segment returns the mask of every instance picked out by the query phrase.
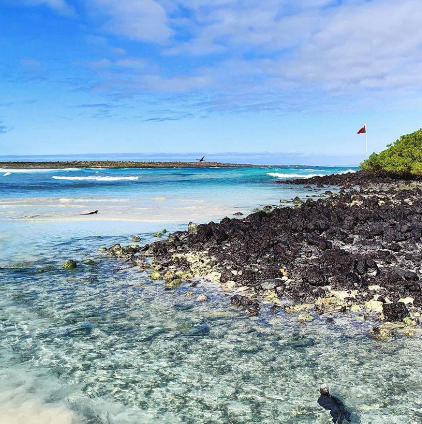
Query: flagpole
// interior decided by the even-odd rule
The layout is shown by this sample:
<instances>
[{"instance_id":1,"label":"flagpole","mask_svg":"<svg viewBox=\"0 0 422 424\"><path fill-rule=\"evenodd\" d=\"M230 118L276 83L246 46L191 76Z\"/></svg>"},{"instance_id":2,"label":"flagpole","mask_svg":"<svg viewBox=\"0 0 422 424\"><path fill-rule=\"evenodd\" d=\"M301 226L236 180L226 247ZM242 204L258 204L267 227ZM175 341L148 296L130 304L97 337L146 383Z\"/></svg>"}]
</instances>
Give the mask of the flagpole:
<instances>
[{"instance_id":1,"label":"flagpole","mask_svg":"<svg viewBox=\"0 0 422 424\"><path fill-rule=\"evenodd\" d=\"M366 160L368 157L368 149L367 134L367 126L365 123L365 144Z\"/></svg>"}]
</instances>

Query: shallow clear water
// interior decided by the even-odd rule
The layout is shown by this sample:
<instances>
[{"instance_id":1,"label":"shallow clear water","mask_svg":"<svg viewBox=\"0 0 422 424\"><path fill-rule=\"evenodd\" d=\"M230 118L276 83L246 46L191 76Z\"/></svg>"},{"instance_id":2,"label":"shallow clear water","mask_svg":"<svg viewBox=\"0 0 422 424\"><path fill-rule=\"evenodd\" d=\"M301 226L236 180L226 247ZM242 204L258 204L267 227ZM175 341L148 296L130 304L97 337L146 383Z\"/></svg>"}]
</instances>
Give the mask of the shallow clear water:
<instances>
[{"instance_id":1,"label":"shallow clear water","mask_svg":"<svg viewBox=\"0 0 422 424\"><path fill-rule=\"evenodd\" d=\"M316 404L319 383L327 382L352 410L354 422L381 424L419 423L422 419L422 369L420 365L421 339L397 339L390 343L377 343L366 337L371 324L337 316L332 324L320 318L304 326L297 325L295 316L265 310L258 318L249 318L230 306L229 299L217 286L202 281L196 288L183 286L175 291L164 291L162 283L147 280L143 274L121 262L107 259L97 248L119 242L129 244L131 236L139 234L143 242L152 241L157 222L48 220L38 221L3 217L0 223L0 301L0 424L161 423L330 423L329 416ZM248 189L257 196L244 200L243 209L248 204L268 203L260 190L265 183L250 182ZM81 263L73 273L60 269L63 262L71 257ZM283 190L268 177L268 190L275 199ZM185 223L172 219L165 226L171 231L187 227ZM210 302L200 303L195 300L199 293L207 293ZM85 257L99 262L97 267L81 264ZM51 188L48 196L72 196L69 192L57 194ZM234 197L229 208L236 210L238 199ZM115 188L112 196L119 199L121 188ZM189 197L190 185L179 191ZM191 297L184 296L189 289L196 293ZM35 273L40 268L46 269L45 273ZM30 196L41 197L37 191Z\"/></svg>"}]
</instances>

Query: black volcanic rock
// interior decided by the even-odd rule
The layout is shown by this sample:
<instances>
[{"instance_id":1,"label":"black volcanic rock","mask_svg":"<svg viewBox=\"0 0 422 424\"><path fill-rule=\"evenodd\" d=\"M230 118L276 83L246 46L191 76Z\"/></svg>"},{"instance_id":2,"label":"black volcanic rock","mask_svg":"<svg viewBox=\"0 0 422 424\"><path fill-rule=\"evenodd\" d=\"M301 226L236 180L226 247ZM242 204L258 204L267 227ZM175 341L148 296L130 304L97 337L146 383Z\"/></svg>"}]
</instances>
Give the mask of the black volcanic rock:
<instances>
[{"instance_id":1,"label":"black volcanic rock","mask_svg":"<svg viewBox=\"0 0 422 424\"><path fill-rule=\"evenodd\" d=\"M422 307L422 286L420 282L420 268L422 244L422 186L414 181L400 180L389 177L375 177L358 172L349 174L312 178L308 180L300 180L300 184L318 184L330 185L341 184L342 189L336 194L316 200L308 200L293 207L282 207L256 212L242 219L224 218L221 222L198 225L196 232L177 232L165 240L152 243L135 254L141 257L148 255L165 270L169 269L196 272L192 270L192 263L185 259L190 255L201 255L203 259L194 266L197 271L202 265L219 273L221 284L231 283L235 287L247 288L249 297L239 295L232 297L232 304L240 307L252 315L260 312L257 300L261 295L278 297L296 302L313 302L322 297L330 296L331 291L357 291L356 300L348 299L348 303L371 301L375 294L367 290L372 286L379 287L378 297L384 298L385 315L387 319L404 316L407 307L397 303L400 298L412 297L416 308ZM385 299L393 301L393 306L389 306ZM204 276L207 272L196 275ZM291 181L286 183L299 184Z\"/></svg>"},{"instance_id":2,"label":"black volcanic rock","mask_svg":"<svg viewBox=\"0 0 422 424\"><path fill-rule=\"evenodd\" d=\"M396 302L394 303L384 303L383 306L383 312L384 316L387 321L395 322L402 321L402 320L410 315L408 310L405 304L401 302Z\"/></svg>"}]
</instances>

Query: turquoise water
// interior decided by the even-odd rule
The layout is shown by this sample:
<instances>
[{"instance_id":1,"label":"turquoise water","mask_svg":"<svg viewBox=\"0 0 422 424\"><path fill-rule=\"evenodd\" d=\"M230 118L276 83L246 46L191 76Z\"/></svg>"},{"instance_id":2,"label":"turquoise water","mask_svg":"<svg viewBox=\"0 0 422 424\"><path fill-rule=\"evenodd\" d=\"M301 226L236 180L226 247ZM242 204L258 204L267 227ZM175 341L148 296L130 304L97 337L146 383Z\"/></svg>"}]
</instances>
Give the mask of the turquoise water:
<instances>
[{"instance_id":1,"label":"turquoise water","mask_svg":"<svg viewBox=\"0 0 422 424\"><path fill-rule=\"evenodd\" d=\"M329 416L316 405L319 384L326 381L352 410L354 422L378 424L419 423L422 419L422 370L420 364L421 339L398 339L386 344L372 341L367 335L371 324L338 316L330 324L321 316L305 326L298 325L294 316L265 309L259 317L249 318L230 306L228 296L211 283L201 282L195 288L183 286L174 291L165 291L162 282L153 282L127 264L106 258L97 248L118 242L129 245L132 235L139 235L144 243L154 240L153 233L165 226L170 231L186 228L190 214L200 218L198 222L222 217L219 213L248 212L258 205L277 203L282 199L310 195L300 188L274 184L274 180L282 177L267 174L327 174L332 170L262 169L153 170L94 170L12 173L0 179L0 424L171 423L266 423L330 423ZM80 211L105 202L109 207L96 216L80 218ZM64 271L60 266L71 257L81 265L73 272ZM52 176L75 177L115 177L111 179L56 179ZM209 302L199 303L195 297L206 292ZM85 258L94 259L96 267L82 264ZM195 296L185 297L186 291L193 291ZM140 177L136 179L115 179L121 177ZM197 209L182 209L194 205Z\"/></svg>"},{"instance_id":2,"label":"turquoise water","mask_svg":"<svg viewBox=\"0 0 422 424\"><path fill-rule=\"evenodd\" d=\"M274 184L274 180L292 177L302 177L314 175L323 175L335 172L344 172L348 168L306 168L302 169L280 168L238 168L232 169L209 168L205 169L103 169L31 170L15 171L7 169L0 169L0 219L70 220L81 219L80 214L88 211L99 210L98 216L89 218L103 220L132 220L149 222L158 221L164 224L171 222L185 223L191 220L202 221L209 219L220 219L235 212L249 212L255 207L270 204L278 205L282 198L290 199L301 194L301 189Z\"/></svg>"}]
</instances>

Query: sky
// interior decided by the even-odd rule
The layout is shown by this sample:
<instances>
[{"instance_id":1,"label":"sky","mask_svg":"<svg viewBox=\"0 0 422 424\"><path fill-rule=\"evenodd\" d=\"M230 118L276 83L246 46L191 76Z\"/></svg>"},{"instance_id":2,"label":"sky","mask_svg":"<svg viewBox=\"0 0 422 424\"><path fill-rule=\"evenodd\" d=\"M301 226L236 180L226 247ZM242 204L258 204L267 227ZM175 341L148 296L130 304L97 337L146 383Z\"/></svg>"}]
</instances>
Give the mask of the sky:
<instances>
[{"instance_id":1,"label":"sky","mask_svg":"<svg viewBox=\"0 0 422 424\"><path fill-rule=\"evenodd\" d=\"M365 137L355 133L366 122L370 152L379 151L403 134L415 131L422 126L422 0L30 0L0 0L0 155L67 155L105 153L133 153L158 154L197 152L208 154L235 152L251 158L262 152L280 162L343 165L358 164L365 156Z\"/></svg>"}]
</instances>

